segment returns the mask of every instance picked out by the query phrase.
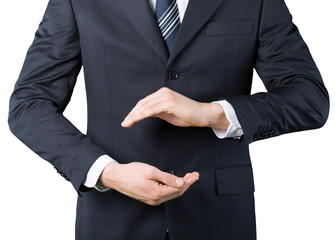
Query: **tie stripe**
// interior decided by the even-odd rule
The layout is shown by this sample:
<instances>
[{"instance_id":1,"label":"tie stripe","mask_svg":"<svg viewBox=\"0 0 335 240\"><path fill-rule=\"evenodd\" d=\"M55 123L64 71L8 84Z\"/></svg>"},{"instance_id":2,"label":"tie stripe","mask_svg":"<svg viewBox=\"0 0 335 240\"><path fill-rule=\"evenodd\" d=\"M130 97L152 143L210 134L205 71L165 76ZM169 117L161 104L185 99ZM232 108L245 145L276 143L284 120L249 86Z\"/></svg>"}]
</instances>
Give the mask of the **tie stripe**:
<instances>
[{"instance_id":1,"label":"tie stripe","mask_svg":"<svg viewBox=\"0 0 335 240\"><path fill-rule=\"evenodd\" d=\"M166 42L169 51L171 51L177 32L179 28L180 22L179 12L177 2L176 0L157 0L156 5L156 14L157 22L163 37Z\"/></svg>"},{"instance_id":2,"label":"tie stripe","mask_svg":"<svg viewBox=\"0 0 335 240\"><path fill-rule=\"evenodd\" d=\"M174 0L172 3L162 16L158 22L163 36L165 41L166 37L167 38L180 22L179 15L178 6L177 8L176 0ZM172 28L172 29L170 32L169 30ZM164 17L163 19L161 18Z\"/></svg>"},{"instance_id":3,"label":"tie stripe","mask_svg":"<svg viewBox=\"0 0 335 240\"><path fill-rule=\"evenodd\" d=\"M166 11L162 17L165 17L163 18L162 18L158 21L159 25L160 26L165 23L166 23L166 21L170 19L171 15L172 15L178 11L177 5L175 4L172 8Z\"/></svg>"},{"instance_id":4,"label":"tie stripe","mask_svg":"<svg viewBox=\"0 0 335 240\"><path fill-rule=\"evenodd\" d=\"M179 18L176 17L175 19L166 31L164 32L163 33L164 40L166 40L174 30L180 23L180 22ZM172 28L172 29L170 32L169 30Z\"/></svg>"},{"instance_id":5,"label":"tie stripe","mask_svg":"<svg viewBox=\"0 0 335 240\"><path fill-rule=\"evenodd\" d=\"M158 20L159 23L161 20L167 13L171 8L172 6L176 6L175 2L177 1L175 0L171 3L171 4L166 10L163 14Z\"/></svg>"}]
</instances>

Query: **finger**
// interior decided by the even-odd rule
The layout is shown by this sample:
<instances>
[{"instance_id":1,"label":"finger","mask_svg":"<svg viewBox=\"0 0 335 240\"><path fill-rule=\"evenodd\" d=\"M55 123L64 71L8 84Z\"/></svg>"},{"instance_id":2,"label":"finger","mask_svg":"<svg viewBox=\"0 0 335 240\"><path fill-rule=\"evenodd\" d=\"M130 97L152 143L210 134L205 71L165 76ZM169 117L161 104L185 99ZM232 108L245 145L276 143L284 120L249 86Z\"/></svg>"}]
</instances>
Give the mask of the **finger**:
<instances>
[{"instance_id":1,"label":"finger","mask_svg":"<svg viewBox=\"0 0 335 240\"><path fill-rule=\"evenodd\" d=\"M179 188L172 187L167 185L161 185L161 189L165 191L163 193L167 196L174 196L179 195L180 192L185 192L193 183L199 179L199 173L195 172L193 173L187 173L182 179L184 182L184 184Z\"/></svg>"},{"instance_id":2,"label":"finger","mask_svg":"<svg viewBox=\"0 0 335 240\"><path fill-rule=\"evenodd\" d=\"M145 106L139 109L137 113L134 113L128 117L123 120L122 125L124 127L129 127L133 125L134 123L146 118L153 116L160 116L158 115L165 111L163 104L160 102L156 103L154 103L149 106Z\"/></svg>"},{"instance_id":3,"label":"finger","mask_svg":"<svg viewBox=\"0 0 335 240\"><path fill-rule=\"evenodd\" d=\"M164 104L163 99L158 96L152 96L150 101L143 99L138 102L134 108L130 111L121 124L124 127L128 127L132 125L134 123L143 119L147 117L154 116L166 110L166 104Z\"/></svg>"},{"instance_id":4,"label":"finger","mask_svg":"<svg viewBox=\"0 0 335 240\"><path fill-rule=\"evenodd\" d=\"M125 121L122 125L122 126L127 127L131 126L134 123L146 118L151 117L157 117L174 125L179 126L189 126L192 124L190 123L185 121L178 116L175 111L175 107L173 107L173 103L164 101L164 99L156 99L151 102L146 104L144 104L138 109L136 113L125 119Z\"/></svg>"},{"instance_id":5,"label":"finger","mask_svg":"<svg viewBox=\"0 0 335 240\"><path fill-rule=\"evenodd\" d=\"M155 92L147 96L143 102L150 101L153 99L151 98L158 97L160 98L167 95L181 97L179 96L184 96L182 95L181 94L174 91L166 87L163 87L161 88Z\"/></svg>"},{"instance_id":6,"label":"finger","mask_svg":"<svg viewBox=\"0 0 335 240\"><path fill-rule=\"evenodd\" d=\"M184 182L183 186L179 188L175 188L167 185L159 185L159 189L161 200L162 202L167 201L178 197L184 194L185 191L195 182L199 179L199 173L195 172L193 173L187 173L184 177Z\"/></svg>"},{"instance_id":7,"label":"finger","mask_svg":"<svg viewBox=\"0 0 335 240\"><path fill-rule=\"evenodd\" d=\"M184 181L183 179L169 173L163 172L158 169L156 170L155 170L152 177L154 178L152 179L163 183L168 186L175 188L179 188L183 186L184 185Z\"/></svg>"},{"instance_id":8,"label":"finger","mask_svg":"<svg viewBox=\"0 0 335 240\"><path fill-rule=\"evenodd\" d=\"M125 118L125 121L122 123L127 122L128 122L128 119L130 119L142 112L147 108L154 104L158 104L158 103L165 105L167 104L162 104L166 102L167 101L163 100L167 98L165 96L169 95L176 96L177 93L178 95L181 96L183 95L179 94L166 87L162 87L162 88L153 93L138 101L138 103L136 105ZM128 123L124 125L129 125ZM148 104L149 102L149 106Z\"/></svg>"},{"instance_id":9,"label":"finger","mask_svg":"<svg viewBox=\"0 0 335 240\"><path fill-rule=\"evenodd\" d=\"M185 176L183 178L183 179L188 178L191 173L189 173L185 174Z\"/></svg>"},{"instance_id":10,"label":"finger","mask_svg":"<svg viewBox=\"0 0 335 240\"><path fill-rule=\"evenodd\" d=\"M124 121L120 124L124 127L130 127L135 123L146 118L153 116L159 116L159 114L163 111L160 104L157 104L157 105L153 107L150 109L146 109L141 112L137 114L133 114L130 116L124 119Z\"/></svg>"},{"instance_id":11,"label":"finger","mask_svg":"<svg viewBox=\"0 0 335 240\"><path fill-rule=\"evenodd\" d=\"M183 178L183 179L188 178L192 176L197 176L198 177L201 175L197 172L196 171L192 172L186 173L184 177Z\"/></svg>"},{"instance_id":12,"label":"finger","mask_svg":"<svg viewBox=\"0 0 335 240\"><path fill-rule=\"evenodd\" d=\"M136 103L136 104L127 115L123 120L121 123L121 124L123 127L127 126L127 127L131 126L130 124L130 120L132 116L133 116L135 111L137 111L138 106L142 104L141 101L144 99L141 99L141 100Z\"/></svg>"},{"instance_id":13,"label":"finger","mask_svg":"<svg viewBox=\"0 0 335 240\"><path fill-rule=\"evenodd\" d=\"M145 108L149 107L154 104L160 103L164 103L168 100L169 102L174 100L176 98L171 96L176 96L180 98L180 97L184 97L184 96L166 87L164 87L142 99L140 103L135 109L137 111L133 112L133 113L137 114L139 110L140 113L143 109L140 108ZM169 96L171 97L167 98L167 96Z\"/></svg>"},{"instance_id":14,"label":"finger","mask_svg":"<svg viewBox=\"0 0 335 240\"><path fill-rule=\"evenodd\" d=\"M128 114L125 118L126 119L128 117L132 116L137 110L137 109L145 103L152 101L155 98L157 98L157 93L155 92L149 95L144 98L140 99L133 108Z\"/></svg>"},{"instance_id":15,"label":"finger","mask_svg":"<svg viewBox=\"0 0 335 240\"><path fill-rule=\"evenodd\" d=\"M198 172L191 172L193 173L186 174L183 179L185 183L185 185L189 186L188 187L198 180L200 175L199 174Z\"/></svg>"},{"instance_id":16,"label":"finger","mask_svg":"<svg viewBox=\"0 0 335 240\"><path fill-rule=\"evenodd\" d=\"M161 98L157 97L155 97L150 100L141 102L132 112L132 114L128 116L130 118L134 117L146 110L146 109L151 108L155 105L157 104L161 104L162 102ZM126 120L127 118L127 117L125 118Z\"/></svg>"},{"instance_id":17,"label":"finger","mask_svg":"<svg viewBox=\"0 0 335 240\"><path fill-rule=\"evenodd\" d=\"M126 119L129 115L129 117L138 110L138 108L142 106L143 104L153 101L154 99L158 99L161 98L161 94L162 95L160 90L158 90L154 92L139 100L135 106L126 117Z\"/></svg>"},{"instance_id":18,"label":"finger","mask_svg":"<svg viewBox=\"0 0 335 240\"><path fill-rule=\"evenodd\" d=\"M193 174L189 173L191 174L187 174L186 178L184 180L185 183L181 191L177 193L177 196L179 196L183 195L185 191L187 191L190 186L196 182L199 178L199 174L197 173L191 173Z\"/></svg>"}]
</instances>

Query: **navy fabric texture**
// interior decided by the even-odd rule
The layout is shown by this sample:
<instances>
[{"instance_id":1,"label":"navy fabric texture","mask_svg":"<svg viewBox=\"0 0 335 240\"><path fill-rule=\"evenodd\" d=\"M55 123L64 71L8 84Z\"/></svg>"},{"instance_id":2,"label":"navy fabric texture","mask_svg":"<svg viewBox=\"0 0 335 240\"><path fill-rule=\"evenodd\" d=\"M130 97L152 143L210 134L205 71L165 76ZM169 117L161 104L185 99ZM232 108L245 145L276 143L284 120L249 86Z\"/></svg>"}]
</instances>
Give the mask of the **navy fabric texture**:
<instances>
[{"instance_id":1,"label":"navy fabric texture","mask_svg":"<svg viewBox=\"0 0 335 240\"><path fill-rule=\"evenodd\" d=\"M50 0L26 57L10 99L8 123L11 131L34 152L54 166L60 174L69 180L78 194L76 222L76 240L136 240L140 239L153 240L163 239L167 228L171 240L192 240L215 239L256 240L253 173L249 153L249 144L264 139L304 130L319 128L325 124L329 110L329 96L318 69L283 0L190 0L171 53L167 48L148 0ZM184 195L155 207L150 206L130 198L114 190L99 192L93 188L85 188L82 183L91 165L101 154L107 154L122 164L137 161L148 163L162 170L171 170L178 172L199 171L200 179L186 191ZM167 87L197 101L204 102L225 99L233 106L244 132L242 139L218 139L210 127L176 127L156 117L147 118L135 124L130 128L122 128L121 122L139 100L156 91L162 87ZM62 114L70 100L81 67L84 71L88 112L87 133L82 133ZM251 94L253 68L257 71L268 91Z\"/></svg>"}]
</instances>

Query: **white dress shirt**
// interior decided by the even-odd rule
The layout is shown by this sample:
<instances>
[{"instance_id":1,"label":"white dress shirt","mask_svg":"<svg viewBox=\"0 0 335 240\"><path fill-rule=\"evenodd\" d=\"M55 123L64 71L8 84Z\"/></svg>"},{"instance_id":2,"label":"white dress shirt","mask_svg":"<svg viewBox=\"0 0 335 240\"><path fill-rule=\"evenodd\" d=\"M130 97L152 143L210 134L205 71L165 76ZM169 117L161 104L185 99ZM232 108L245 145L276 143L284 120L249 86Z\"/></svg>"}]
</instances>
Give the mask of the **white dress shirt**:
<instances>
[{"instance_id":1,"label":"white dress shirt","mask_svg":"<svg viewBox=\"0 0 335 240\"><path fill-rule=\"evenodd\" d=\"M212 128L216 136L221 139L230 137L237 138L243 135L243 131L238 120L232 105L225 100L220 100L216 101L212 101L221 105L226 115L227 119L230 123L230 124L227 130ZM105 191L110 190L98 182L99 177L104 168L111 162L117 161L107 155L102 155L96 160L89 170L87 175L83 183L87 187L93 187L100 191ZM180 16L180 22L182 22L186 9L189 0L177 0L177 3ZM155 13L156 0L149 0L150 5L153 9L153 13Z\"/></svg>"}]
</instances>

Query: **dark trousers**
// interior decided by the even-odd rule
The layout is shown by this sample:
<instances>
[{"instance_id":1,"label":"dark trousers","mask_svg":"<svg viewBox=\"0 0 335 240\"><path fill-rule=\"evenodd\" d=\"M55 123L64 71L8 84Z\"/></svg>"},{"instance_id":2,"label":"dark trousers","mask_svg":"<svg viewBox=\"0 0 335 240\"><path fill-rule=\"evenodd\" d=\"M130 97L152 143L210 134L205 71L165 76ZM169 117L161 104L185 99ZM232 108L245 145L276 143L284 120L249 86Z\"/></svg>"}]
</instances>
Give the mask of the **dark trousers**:
<instances>
[{"instance_id":1,"label":"dark trousers","mask_svg":"<svg viewBox=\"0 0 335 240\"><path fill-rule=\"evenodd\" d=\"M169 240L169 236L167 231L166 233L165 238L165 240Z\"/></svg>"}]
</instances>

